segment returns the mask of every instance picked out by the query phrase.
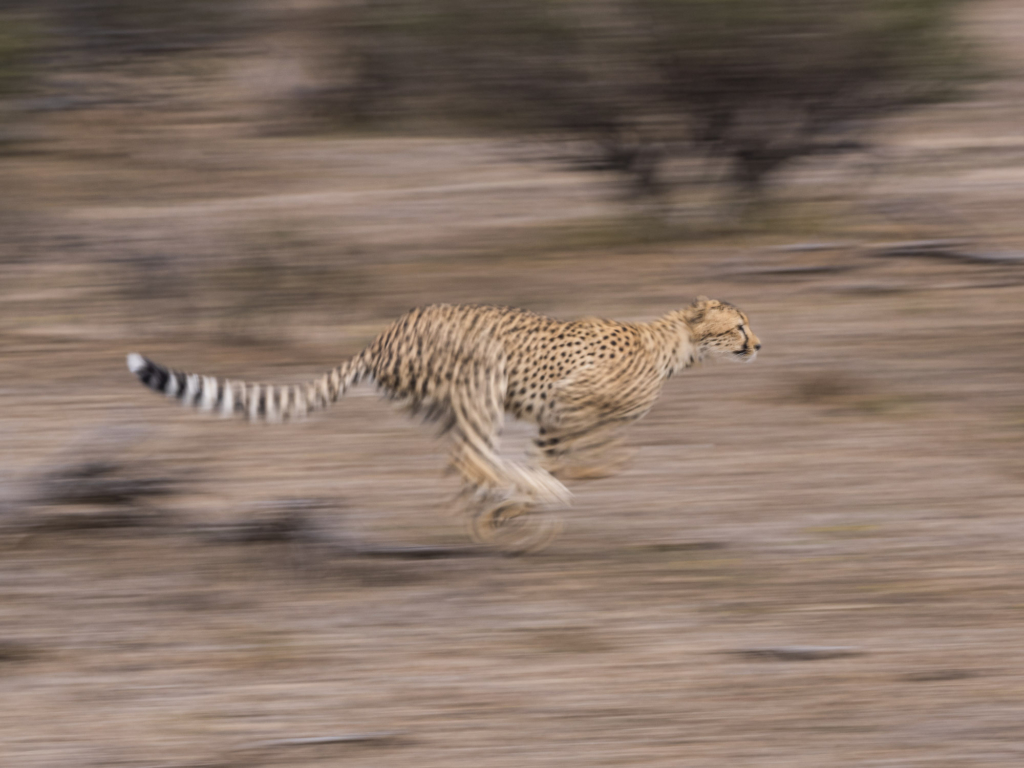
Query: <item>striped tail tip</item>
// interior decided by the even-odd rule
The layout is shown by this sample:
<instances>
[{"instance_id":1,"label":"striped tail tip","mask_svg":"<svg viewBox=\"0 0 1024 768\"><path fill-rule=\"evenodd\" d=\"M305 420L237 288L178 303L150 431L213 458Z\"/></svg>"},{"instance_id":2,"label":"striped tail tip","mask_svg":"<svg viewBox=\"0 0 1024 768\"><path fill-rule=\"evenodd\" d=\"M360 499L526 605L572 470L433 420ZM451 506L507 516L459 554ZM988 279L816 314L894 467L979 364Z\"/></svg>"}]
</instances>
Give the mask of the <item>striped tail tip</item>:
<instances>
[{"instance_id":1,"label":"striped tail tip","mask_svg":"<svg viewBox=\"0 0 1024 768\"><path fill-rule=\"evenodd\" d=\"M130 371L146 386L156 391L163 392L169 396L176 397L181 392L181 387L175 374L158 364L137 353L130 353L127 357L127 365Z\"/></svg>"},{"instance_id":2,"label":"striped tail tip","mask_svg":"<svg viewBox=\"0 0 1024 768\"><path fill-rule=\"evenodd\" d=\"M147 368L149 361L138 353L132 352L127 355L127 367L132 373L138 375Z\"/></svg>"}]
</instances>

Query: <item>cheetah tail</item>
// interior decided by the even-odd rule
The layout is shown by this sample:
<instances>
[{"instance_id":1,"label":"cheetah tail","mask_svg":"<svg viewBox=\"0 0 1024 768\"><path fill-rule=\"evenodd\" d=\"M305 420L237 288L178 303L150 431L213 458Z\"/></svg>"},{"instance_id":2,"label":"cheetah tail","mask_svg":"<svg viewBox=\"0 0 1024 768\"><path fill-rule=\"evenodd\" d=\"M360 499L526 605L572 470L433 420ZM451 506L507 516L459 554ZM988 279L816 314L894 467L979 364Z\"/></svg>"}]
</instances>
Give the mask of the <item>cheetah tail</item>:
<instances>
[{"instance_id":1,"label":"cheetah tail","mask_svg":"<svg viewBox=\"0 0 1024 768\"><path fill-rule=\"evenodd\" d=\"M182 404L198 407L205 411L215 411L226 417L239 414L253 421L279 422L288 419L301 418L310 412L326 408L369 372L364 353L352 358L317 378L304 384L275 386L220 379L210 376L173 371L137 353L127 355L127 366L148 388L179 400Z\"/></svg>"}]
</instances>

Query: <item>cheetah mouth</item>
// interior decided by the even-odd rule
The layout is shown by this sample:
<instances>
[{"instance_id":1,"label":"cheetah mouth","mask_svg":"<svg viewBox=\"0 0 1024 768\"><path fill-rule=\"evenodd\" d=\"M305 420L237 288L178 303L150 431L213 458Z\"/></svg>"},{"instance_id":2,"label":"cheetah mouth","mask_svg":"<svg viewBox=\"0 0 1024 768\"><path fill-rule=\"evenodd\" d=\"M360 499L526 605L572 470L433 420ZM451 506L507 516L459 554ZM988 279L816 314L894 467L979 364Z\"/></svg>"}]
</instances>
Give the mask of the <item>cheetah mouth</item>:
<instances>
[{"instance_id":1,"label":"cheetah mouth","mask_svg":"<svg viewBox=\"0 0 1024 768\"><path fill-rule=\"evenodd\" d=\"M734 358L744 362L751 362L757 355L757 350L739 350L734 352L733 351Z\"/></svg>"}]
</instances>

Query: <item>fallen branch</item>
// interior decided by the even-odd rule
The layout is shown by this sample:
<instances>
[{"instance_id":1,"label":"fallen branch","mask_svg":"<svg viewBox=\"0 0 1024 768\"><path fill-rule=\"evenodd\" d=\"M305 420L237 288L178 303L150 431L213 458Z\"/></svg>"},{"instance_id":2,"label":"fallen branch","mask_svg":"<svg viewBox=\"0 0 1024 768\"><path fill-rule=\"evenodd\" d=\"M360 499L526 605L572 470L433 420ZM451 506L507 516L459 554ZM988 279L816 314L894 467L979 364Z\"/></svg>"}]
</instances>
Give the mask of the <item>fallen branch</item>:
<instances>
[{"instance_id":1,"label":"fallen branch","mask_svg":"<svg viewBox=\"0 0 1024 768\"><path fill-rule=\"evenodd\" d=\"M395 741L405 734L401 731L380 731L376 732L355 733L324 736L275 739L249 743L235 747L235 751L242 751L288 747L315 746L337 744L360 744L364 743L381 744Z\"/></svg>"},{"instance_id":2,"label":"fallen branch","mask_svg":"<svg viewBox=\"0 0 1024 768\"><path fill-rule=\"evenodd\" d=\"M775 647L758 647L738 650L733 653L758 659L782 661L808 661L850 657L862 655L863 652L856 648L847 646L779 646Z\"/></svg>"}]
</instances>

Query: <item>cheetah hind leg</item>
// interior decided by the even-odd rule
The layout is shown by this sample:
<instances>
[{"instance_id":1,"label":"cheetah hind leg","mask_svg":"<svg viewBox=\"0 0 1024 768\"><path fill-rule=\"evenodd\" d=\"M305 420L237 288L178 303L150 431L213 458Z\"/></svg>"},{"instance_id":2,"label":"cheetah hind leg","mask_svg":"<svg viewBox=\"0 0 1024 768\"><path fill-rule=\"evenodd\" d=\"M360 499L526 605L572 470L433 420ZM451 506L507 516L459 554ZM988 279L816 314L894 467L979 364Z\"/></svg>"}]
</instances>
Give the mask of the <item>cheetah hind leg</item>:
<instances>
[{"instance_id":1,"label":"cheetah hind leg","mask_svg":"<svg viewBox=\"0 0 1024 768\"><path fill-rule=\"evenodd\" d=\"M481 544L494 547L509 555L521 555L539 552L547 547L562 530L563 522L561 518L550 513L540 515L530 513L535 503L521 496L503 499L486 501L468 520L469 532L473 540Z\"/></svg>"}]
</instances>

